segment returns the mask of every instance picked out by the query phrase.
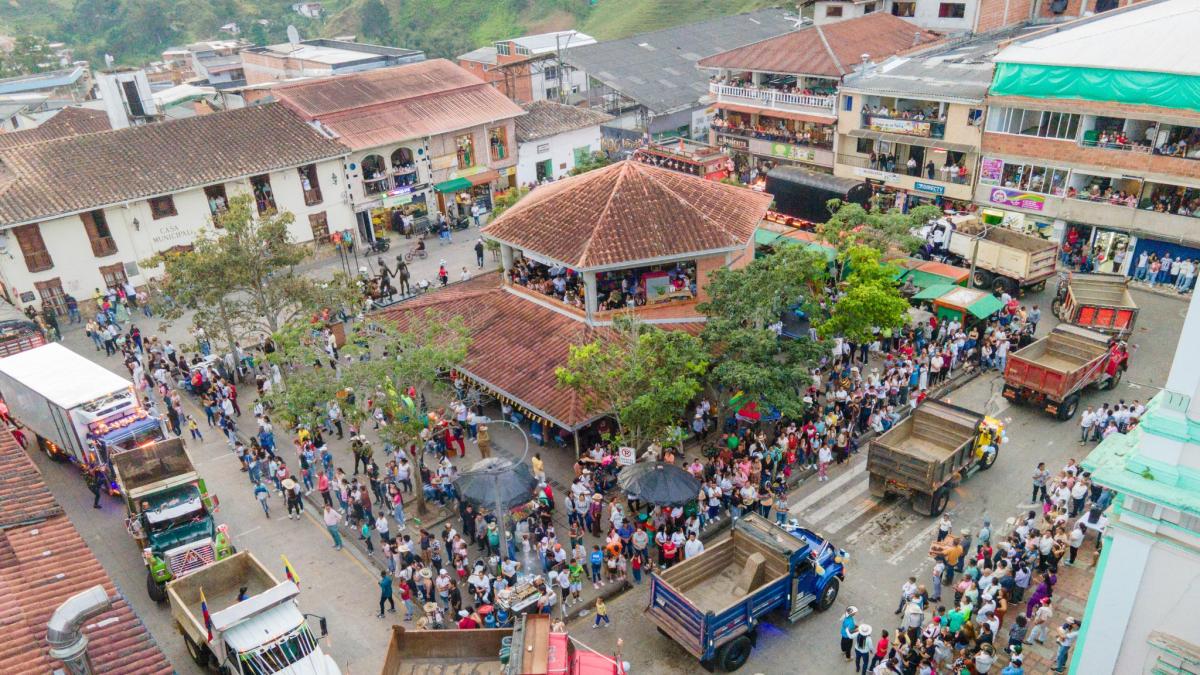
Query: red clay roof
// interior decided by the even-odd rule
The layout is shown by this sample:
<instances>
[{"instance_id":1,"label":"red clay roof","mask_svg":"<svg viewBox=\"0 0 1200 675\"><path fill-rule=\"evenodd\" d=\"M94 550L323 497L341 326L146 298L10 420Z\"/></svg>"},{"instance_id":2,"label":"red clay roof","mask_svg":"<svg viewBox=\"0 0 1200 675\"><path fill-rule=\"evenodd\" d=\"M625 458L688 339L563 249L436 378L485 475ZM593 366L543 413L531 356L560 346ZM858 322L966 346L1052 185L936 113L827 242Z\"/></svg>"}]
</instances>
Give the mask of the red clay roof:
<instances>
[{"instance_id":1,"label":"red clay roof","mask_svg":"<svg viewBox=\"0 0 1200 675\"><path fill-rule=\"evenodd\" d=\"M702 59L698 63L698 67L810 75L836 78L849 73L861 62L861 55L866 54L875 62L939 40L940 34L927 30L887 13L878 12L861 17L829 24L810 26L793 32L740 47Z\"/></svg>"},{"instance_id":2,"label":"red clay roof","mask_svg":"<svg viewBox=\"0 0 1200 675\"><path fill-rule=\"evenodd\" d=\"M577 269L595 268L743 246L749 241L772 199L769 195L638 162L628 160L539 187L483 229L488 236Z\"/></svg>"},{"instance_id":3,"label":"red clay roof","mask_svg":"<svg viewBox=\"0 0 1200 675\"><path fill-rule=\"evenodd\" d=\"M125 675L164 675L175 672L142 623L48 491L36 466L7 432L0 432L0 607L0 625L5 639L0 640L0 673L49 673L62 665L49 657L45 624L58 606L69 597L95 585L102 585L113 600L113 608L89 621L83 629L95 672Z\"/></svg>"},{"instance_id":4,"label":"red clay roof","mask_svg":"<svg viewBox=\"0 0 1200 675\"><path fill-rule=\"evenodd\" d=\"M110 130L111 127L105 111L74 107L66 107L51 118L35 128L4 133L0 133L0 149L60 138L75 136Z\"/></svg>"},{"instance_id":5,"label":"red clay roof","mask_svg":"<svg viewBox=\"0 0 1200 675\"><path fill-rule=\"evenodd\" d=\"M462 316L472 340L463 369L466 374L513 400L515 404L564 428L573 429L585 424L603 411L587 410L580 396L572 390L557 386L555 368L566 364L570 345L585 344L612 334L604 327L593 327L501 288L499 273L486 274L383 310L380 314L403 324L408 317L430 311L439 316ZM663 324L664 329L696 331L698 323Z\"/></svg>"},{"instance_id":6,"label":"red clay roof","mask_svg":"<svg viewBox=\"0 0 1200 675\"><path fill-rule=\"evenodd\" d=\"M364 149L415 138L449 132L519 116L524 113L521 107L465 69L444 59L435 60L278 86L272 90L275 97L307 120L317 120L338 135L341 142L354 149Z\"/></svg>"}]
</instances>

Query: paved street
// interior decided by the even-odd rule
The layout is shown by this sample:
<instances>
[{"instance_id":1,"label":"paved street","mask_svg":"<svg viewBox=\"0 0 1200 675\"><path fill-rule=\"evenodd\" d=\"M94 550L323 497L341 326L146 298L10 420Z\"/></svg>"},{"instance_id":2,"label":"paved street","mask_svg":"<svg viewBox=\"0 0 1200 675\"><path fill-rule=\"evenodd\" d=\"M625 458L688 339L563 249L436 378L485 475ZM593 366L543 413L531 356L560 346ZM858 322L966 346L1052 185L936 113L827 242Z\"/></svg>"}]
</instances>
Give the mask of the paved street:
<instances>
[{"instance_id":1,"label":"paved street","mask_svg":"<svg viewBox=\"0 0 1200 675\"><path fill-rule=\"evenodd\" d=\"M342 552L334 551L318 512L309 504L305 519L298 521L287 520L283 498L271 495L272 519L266 520L234 455L217 431L203 428L205 442L188 444L189 455L210 489L221 498L217 521L227 523L236 547L250 551L281 579L284 571L280 555L286 555L299 575L303 592L299 600L302 611L328 617L331 637L323 643L346 673L378 673L382 666L391 622L376 619L378 595L376 566L357 547L348 545ZM190 660L175 627L167 604L157 605L145 593L146 572L139 551L125 530L123 509L116 499L106 499L102 510L91 509L91 497L79 472L72 466L53 462L39 452L33 457L45 475L49 487L180 673L200 672ZM441 247L435 238L427 241L430 257L409 264L414 280L428 279L435 284L438 262L444 258L455 282L463 266L477 272L473 247L476 231L457 232L454 244ZM120 360L97 351L78 325L67 327L64 344L125 377L129 376ZM184 345L188 342L186 321L179 321L168 331L160 331L157 320L138 320L144 335L159 335ZM330 276L341 266L337 256L309 262L305 272L320 277ZM346 442L330 441L340 466L353 466ZM390 266L408 247L401 237L384 257ZM190 397L184 396L186 411L203 422L204 416ZM253 417L247 411L240 420L242 431L252 430ZM253 386L243 392L242 406L247 409L252 406ZM496 267L489 253L487 269ZM342 532L348 543L351 535Z\"/></svg>"},{"instance_id":2,"label":"paved street","mask_svg":"<svg viewBox=\"0 0 1200 675\"><path fill-rule=\"evenodd\" d=\"M850 672L838 649L838 627L842 610L851 603L860 609L859 620L890 631L900 586L912 574L925 585L932 562L927 553L936 531L936 520L914 512L907 503L894 498L876 499L868 493L865 450L846 468L831 470L831 480L823 484L811 479L802 482L789 498L792 515L850 553L847 577L835 606L826 613L814 614L791 626L784 619L763 627L757 647L743 671L749 673ZM1008 441L991 471L975 475L954 491L948 511L956 527L977 530L986 514L998 531L1004 531L1004 521L1027 507L1030 495L1029 475L1040 460L1054 472L1070 458L1082 459L1089 449L1078 445L1078 418L1062 423L1042 411L1011 406L998 394L1004 380L995 372L977 377L947 398L952 403L998 415L1007 425ZM1138 347L1127 375L1116 392L1086 392L1082 405L1132 399L1147 400L1163 385L1187 305L1178 299L1134 291L1142 315L1132 343ZM652 629L642 617L648 594L644 584L608 604L614 628L592 632L588 618L572 622L573 635L605 654L614 648L617 636L624 638L627 660L661 674L697 673L697 662L674 642ZM1026 297L1024 303L1049 307L1052 290L1038 297ZM1042 336L1055 325L1052 318L1038 326Z\"/></svg>"}]
</instances>

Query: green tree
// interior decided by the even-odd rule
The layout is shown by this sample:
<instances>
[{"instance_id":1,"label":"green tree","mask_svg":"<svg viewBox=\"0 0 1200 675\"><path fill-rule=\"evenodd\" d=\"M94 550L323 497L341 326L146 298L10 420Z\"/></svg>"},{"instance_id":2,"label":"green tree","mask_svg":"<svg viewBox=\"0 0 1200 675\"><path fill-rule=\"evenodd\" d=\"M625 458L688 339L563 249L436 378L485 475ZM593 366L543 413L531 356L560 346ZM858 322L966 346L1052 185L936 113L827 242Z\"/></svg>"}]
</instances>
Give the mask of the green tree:
<instances>
[{"instance_id":1,"label":"green tree","mask_svg":"<svg viewBox=\"0 0 1200 675\"><path fill-rule=\"evenodd\" d=\"M202 228L190 251L160 253L142 263L146 267L163 266L163 273L157 284L156 303L166 325L182 317L188 310L194 310L193 323L210 335L222 337L231 351L239 340L249 336L273 334L294 318L327 308L357 310L362 295L348 278L340 275L331 281L320 282L299 274L294 267L310 254L307 248L293 241L288 229L294 218L290 212L272 212L256 217L249 195L229 199L228 208L216 217L213 232Z\"/></svg>"},{"instance_id":2,"label":"green tree","mask_svg":"<svg viewBox=\"0 0 1200 675\"><path fill-rule=\"evenodd\" d=\"M828 263L824 255L797 245L786 245L740 269L720 269L710 277L707 288L709 299L698 307L708 318L701 336L715 363L707 377L714 399L721 408L732 393L740 391L752 400L780 411L785 416L796 417L803 413L802 390L810 381L809 373L823 350L810 340L782 340L770 326L781 320L784 313L798 306L806 308L810 315L814 312L828 276Z\"/></svg>"},{"instance_id":3,"label":"green tree","mask_svg":"<svg viewBox=\"0 0 1200 675\"><path fill-rule=\"evenodd\" d=\"M569 175L579 175L608 165L612 163L611 159L603 152L598 151L591 153L580 162L577 162L575 167L570 170Z\"/></svg>"},{"instance_id":4,"label":"green tree","mask_svg":"<svg viewBox=\"0 0 1200 675\"><path fill-rule=\"evenodd\" d=\"M896 209L886 211L876 209L868 210L857 204L843 202L831 199L828 206L832 214L830 220L817 226L817 231L823 240L833 245L841 252L857 245L867 245L883 252L895 247L909 253L915 252L922 244L921 238L912 234L914 230L941 216L942 212L938 207L927 205L915 207L907 215Z\"/></svg>"},{"instance_id":5,"label":"green tree","mask_svg":"<svg viewBox=\"0 0 1200 675\"><path fill-rule=\"evenodd\" d=\"M700 392L709 364L709 357L700 339L682 331L668 331L641 324L629 317L621 316L614 323L611 335L597 339L590 343L570 346L567 364L555 370L559 386L570 388L580 394L586 409L593 413L613 412L617 422L617 438L620 443L640 449L651 442L667 440L690 404Z\"/></svg>"},{"instance_id":6,"label":"green tree","mask_svg":"<svg viewBox=\"0 0 1200 675\"><path fill-rule=\"evenodd\" d=\"M861 245L850 248L842 255L843 259L850 261L849 272L843 284L843 289L833 304L828 318L818 325L818 332L824 337L842 336L857 343L874 340L874 329L895 331L907 324L909 303L900 293L894 278L894 267L880 263L880 254L877 250Z\"/></svg>"},{"instance_id":7,"label":"green tree","mask_svg":"<svg viewBox=\"0 0 1200 675\"><path fill-rule=\"evenodd\" d=\"M392 28L392 17L387 7L379 0L364 0L360 6L361 28L361 33L372 41L384 44L390 44L394 42L394 36Z\"/></svg>"},{"instance_id":8,"label":"green tree","mask_svg":"<svg viewBox=\"0 0 1200 675\"><path fill-rule=\"evenodd\" d=\"M316 424L326 412L327 403L351 389L356 395L356 405L342 407L347 419L352 422L363 420L370 413L364 408L368 397L382 409L387 422L378 432L383 441L397 447L410 447L418 476L424 465L424 448L419 435L429 424L428 412L406 393L410 387L437 400L449 395L448 375L465 361L471 340L461 317L444 317L430 311L423 315L409 315L400 326L390 321L369 320L348 324L346 339L336 371L321 364L326 358L319 329L306 320L294 319L275 334L278 348L273 360L287 366L282 387L272 392L269 399L286 424ZM428 511L422 489L416 492L416 512L423 515Z\"/></svg>"},{"instance_id":9,"label":"green tree","mask_svg":"<svg viewBox=\"0 0 1200 675\"><path fill-rule=\"evenodd\" d=\"M501 195L495 199L492 212L492 220L498 218L507 210L513 206L521 199L530 192L529 188L521 187L517 187L504 191Z\"/></svg>"}]
</instances>

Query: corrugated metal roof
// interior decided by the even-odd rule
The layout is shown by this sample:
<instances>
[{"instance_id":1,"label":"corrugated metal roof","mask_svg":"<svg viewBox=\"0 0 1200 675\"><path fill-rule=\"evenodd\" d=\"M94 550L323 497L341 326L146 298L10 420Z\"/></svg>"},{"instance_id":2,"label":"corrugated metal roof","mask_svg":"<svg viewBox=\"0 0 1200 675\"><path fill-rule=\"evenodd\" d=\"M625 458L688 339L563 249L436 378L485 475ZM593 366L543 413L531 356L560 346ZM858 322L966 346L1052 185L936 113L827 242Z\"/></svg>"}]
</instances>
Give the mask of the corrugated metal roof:
<instances>
[{"instance_id":1,"label":"corrugated metal roof","mask_svg":"<svg viewBox=\"0 0 1200 675\"><path fill-rule=\"evenodd\" d=\"M332 115L336 113L407 100L450 91L484 83L477 76L445 59L435 59L427 61L368 71L300 81L273 87L274 96L310 120Z\"/></svg>"},{"instance_id":2,"label":"corrugated metal roof","mask_svg":"<svg viewBox=\"0 0 1200 675\"><path fill-rule=\"evenodd\" d=\"M542 100L523 105L526 114L516 119L516 133L518 142L526 142L546 138L558 134L610 122L614 117L602 111L561 104L556 102Z\"/></svg>"},{"instance_id":3,"label":"corrugated metal roof","mask_svg":"<svg viewBox=\"0 0 1200 675\"><path fill-rule=\"evenodd\" d=\"M579 270L744 246L748 243L771 200L770 195L638 162L629 160L539 187L482 230L487 235Z\"/></svg>"},{"instance_id":4,"label":"corrugated metal roof","mask_svg":"<svg viewBox=\"0 0 1200 675\"><path fill-rule=\"evenodd\" d=\"M795 24L794 16L782 9L765 9L753 12L722 17L630 37L564 50L563 60L659 115L699 105L700 97L707 94L708 73L697 70L696 63L703 57L788 32ZM665 79L679 85L673 88L661 86L658 79Z\"/></svg>"},{"instance_id":5,"label":"corrugated metal roof","mask_svg":"<svg viewBox=\"0 0 1200 675\"><path fill-rule=\"evenodd\" d=\"M996 62L1034 64L1127 71L1161 72L1195 76L1200 75L1200 60L1196 56L1196 37L1200 32L1200 3L1195 0L1168 0L1161 2L1145 2L1064 24L1010 45L996 56Z\"/></svg>"},{"instance_id":6,"label":"corrugated metal roof","mask_svg":"<svg viewBox=\"0 0 1200 675\"><path fill-rule=\"evenodd\" d=\"M52 497L34 463L7 432L0 432L0 625L5 639L0 640L0 673L48 673L63 666L51 658L45 638L47 621L60 604L77 593L99 584L114 601L111 609L89 621L82 629L89 642L88 651L96 672L120 675L164 675L175 672L138 617Z\"/></svg>"},{"instance_id":7,"label":"corrugated metal roof","mask_svg":"<svg viewBox=\"0 0 1200 675\"><path fill-rule=\"evenodd\" d=\"M700 60L700 68L717 68L836 78L852 72L864 53L876 61L938 40L942 36L887 13L878 12L861 17L829 24L809 26L789 33L720 53Z\"/></svg>"}]
</instances>

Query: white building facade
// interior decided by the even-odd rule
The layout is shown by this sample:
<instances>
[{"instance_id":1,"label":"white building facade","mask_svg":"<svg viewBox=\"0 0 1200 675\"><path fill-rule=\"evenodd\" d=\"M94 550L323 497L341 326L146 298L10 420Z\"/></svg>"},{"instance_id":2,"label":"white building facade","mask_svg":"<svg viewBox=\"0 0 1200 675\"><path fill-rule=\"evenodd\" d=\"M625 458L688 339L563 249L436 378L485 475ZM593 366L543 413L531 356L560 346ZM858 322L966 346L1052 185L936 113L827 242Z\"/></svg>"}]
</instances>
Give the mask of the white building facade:
<instances>
[{"instance_id":1,"label":"white building facade","mask_svg":"<svg viewBox=\"0 0 1200 675\"><path fill-rule=\"evenodd\" d=\"M516 119L516 132L518 147L517 179L520 185L536 184L565 177L592 153L601 152L601 125L612 120L611 116L601 112L547 101L537 101L523 106L527 114Z\"/></svg>"},{"instance_id":2,"label":"white building facade","mask_svg":"<svg viewBox=\"0 0 1200 675\"><path fill-rule=\"evenodd\" d=\"M354 218L341 174L346 149L299 120L282 106L271 105L54 140L0 151L0 162L17 177L0 205L0 291L18 306L50 304L63 313L66 293L82 301L100 289L128 281L141 287L161 269L145 269L143 262L157 253L189 247L203 229L213 233L214 216L235 196L250 195L258 214L272 210L292 212L291 239L300 243L326 241L330 231L352 227ZM95 186L56 200L57 188L42 179L55 173L67 184ZM92 157L92 163L62 164L61 156Z\"/></svg>"}]
</instances>

